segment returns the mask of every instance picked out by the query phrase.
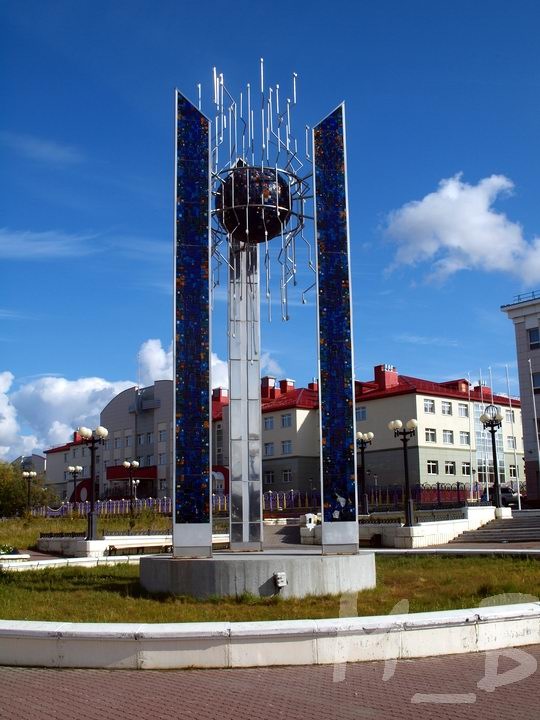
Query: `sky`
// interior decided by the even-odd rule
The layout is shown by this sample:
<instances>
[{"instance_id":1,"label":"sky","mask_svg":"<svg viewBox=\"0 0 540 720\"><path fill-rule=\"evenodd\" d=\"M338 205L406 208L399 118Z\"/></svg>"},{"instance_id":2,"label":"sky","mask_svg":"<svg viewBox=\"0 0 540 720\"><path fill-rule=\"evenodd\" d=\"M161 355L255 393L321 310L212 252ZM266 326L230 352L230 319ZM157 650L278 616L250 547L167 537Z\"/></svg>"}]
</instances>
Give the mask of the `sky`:
<instances>
[{"instance_id":1,"label":"sky","mask_svg":"<svg viewBox=\"0 0 540 720\"><path fill-rule=\"evenodd\" d=\"M519 294L540 289L540 204L538 198L540 87L539 4L533 0L455 0L451 3L428 0L316 0L272 3L157 0L0 0L0 459L7 460L63 443L80 424L96 426L102 407L124 388L172 376L173 88L196 100L198 83L202 83L203 111L211 115L212 68L216 65L234 94L257 81L262 56L268 83L290 86L292 72L298 73L298 127L313 126L344 100L346 109L355 365L356 379L370 380L374 364L393 363L400 373L437 381L463 377L492 379L495 392L506 392L506 367L512 394L518 394L513 325L499 309ZM307 384L317 373L314 293L306 305L291 301L291 321L282 323L278 312L262 326L263 372ZM225 302L218 292L213 321L213 386L227 385Z\"/></svg>"}]
</instances>

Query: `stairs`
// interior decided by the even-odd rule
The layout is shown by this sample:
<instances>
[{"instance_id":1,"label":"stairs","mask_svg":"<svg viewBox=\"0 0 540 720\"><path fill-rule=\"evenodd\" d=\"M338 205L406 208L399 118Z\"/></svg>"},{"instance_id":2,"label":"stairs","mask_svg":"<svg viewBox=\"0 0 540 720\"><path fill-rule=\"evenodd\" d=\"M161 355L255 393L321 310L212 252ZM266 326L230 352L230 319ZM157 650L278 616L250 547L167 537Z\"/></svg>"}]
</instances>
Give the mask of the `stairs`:
<instances>
[{"instance_id":1,"label":"stairs","mask_svg":"<svg viewBox=\"0 0 540 720\"><path fill-rule=\"evenodd\" d=\"M490 522L478 529L464 532L448 544L479 543L521 543L540 542L540 510L513 510L513 519L497 519Z\"/></svg>"}]
</instances>

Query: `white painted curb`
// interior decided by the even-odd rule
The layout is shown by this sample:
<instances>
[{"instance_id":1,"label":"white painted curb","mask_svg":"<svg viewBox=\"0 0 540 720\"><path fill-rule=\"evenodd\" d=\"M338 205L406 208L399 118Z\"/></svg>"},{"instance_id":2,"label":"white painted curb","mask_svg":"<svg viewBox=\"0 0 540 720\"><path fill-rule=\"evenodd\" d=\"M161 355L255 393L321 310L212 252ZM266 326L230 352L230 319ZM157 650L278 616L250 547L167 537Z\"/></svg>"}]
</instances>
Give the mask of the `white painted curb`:
<instances>
[{"instance_id":1,"label":"white painted curb","mask_svg":"<svg viewBox=\"0 0 540 720\"><path fill-rule=\"evenodd\" d=\"M540 643L540 602L450 611L355 618L266 622L157 624L124 624L72 623L0 620L0 665L55 667L151 669L208 668L226 668L260 666L325 664L421 657L484 651Z\"/></svg>"}]
</instances>

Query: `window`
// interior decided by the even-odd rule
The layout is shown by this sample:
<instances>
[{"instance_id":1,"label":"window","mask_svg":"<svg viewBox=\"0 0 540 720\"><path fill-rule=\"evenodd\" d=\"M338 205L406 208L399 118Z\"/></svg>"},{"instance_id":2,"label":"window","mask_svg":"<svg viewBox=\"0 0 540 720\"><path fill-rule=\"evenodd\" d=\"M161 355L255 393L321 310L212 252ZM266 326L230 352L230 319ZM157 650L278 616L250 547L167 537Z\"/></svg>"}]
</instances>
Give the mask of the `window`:
<instances>
[{"instance_id":1,"label":"window","mask_svg":"<svg viewBox=\"0 0 540 720\"><path fill-rule=\"evenodd\" d=\"M458 403L458 416L461 417L465 417L465 418L469 417L469 409L467 404L465 403Z\"/></svg>"},{"instance_id":2,"label":"window","mask_svg":"<svg viewBox=\"0 0 540 720\"><path fill-rule=\"evenodd\" d=\"M146 456L146 466L149 466L154 465L154 455L152 454Z\"/></svg>"},{"instance_id":3,"label":"window","mask_svg":"<svg viewBox=\"0 0 540 720\"><path fill-rule=\"evenodd\" d=\"M514 436L507 436L507 447L510 449L516 449L516 437Z\"/></svg>"},{"instance_id":4,"label":"window","mask_svg":"<svg viewBox=\"0 0 540 720\"><path fill-rule=\"evenodd\" d=\"M445 415L452 415L452 403L449 401L442 401L442 414Z\"/></svg>"},{"instance_id":5,"label":"window","mask_svg":"<svg viewBox=\"0 0 540 720\"><path fill-rule=\"evenodd\" d=\"M505 418L506 422L513 423L515 422L515 418L514 411L512 410L506 409L505 414Z\"/></svg>"},{"instance_id":6,"label":"window","mask_svg":"<svg viewBox=\"0 0 540 720\"><path fill-rule=\"evenodd\" d=\"M427 474L430 475L438 475L438 461L431 460L427 460Z\"/></svg>"},{"instance_id":7,"label":"window","mask_svg":"<svg viewBox=\"0 0 540 720\"><path fill-rule=\"evenodd\" d=\"M160 479L159 486L160 490L163 491L167 491L167 480L165 479Z\"/></svg>"},{"instance_id":8,"label":"window","mask_svg":"<svg viewBox=\"0 0 540 720\"><path fill-rule=\"evenodd\" d=\"M165 453L161 453L158 455L158 459L159 465L161 465L162 466L167 464L167 454Z\"/></svg>"},{"instance_id":9,"label":"window","mask_svg":"<svg viewBox=\"0 0 540 720\"><path fill-rule=\"evenodd\" d=\"M365 406L356 407L355 413L356 415L356 421L358 422L367 420L367 407Z\"/></svg>"},{"instance_id":10,"label":"window","mask_svg":"<svg viewBox=\"0 0 540 720\"><path fill-rule=\"evenodd\" d=\"M73 458L77 458L78 454L77 448L73 448L72 452L72 456Z\"/></svg>"},{"instance_id":11,"label":"window","mask_svg":"<svg viewBox=\"0 0 540 720\"><path fill-rule=\"evenodd\" d=\"M471 466L470 462L462 462L461 473L462 475L469 476L471 475Z\"/></svg>"},{"instance_id":12,"label":"window","mask_svg":"<svg viewBox=\"0 0 540 720\"><path fill-rule=\"evenodd\" d=\"M137 437L137 444L140 446L144 444L144 434L138 434Z\"/></svg>"},{"instance_id":13,"label":"window","mask_svg":"<svg viewBox=\"0 0 540 720\"><path fill-rule=\"evenodd\" d=\"M452 430L443 430L443 443L448 444L454 444L454 434Z\"/></svg>"},{"instance_id":14,"label":"window","mask_svg":"<svg viewBox=\"0 0 540 720\"><path fill-rule=\"evenodd\" d=\"M516 465L510 465L509 468L509 477L512 479L516 479L518 476L518 469Z\"/></svg>"},{"instance_id":15,"label":"window","mask_svg":"<svg viewBox=\"0 0 540 720\"><path fill-rule=\"evenodd\" d=\"M218 423L216 427L216 452L221 453L222 453L223 443L223 428L222 423Z\"/></svg>"},{"instance_id":16,"label":"window","mask_svg":"<svg viewBox=\"0 0 540 720\"><path fill-rule=\"evenodd\" d=\"M264 456L266 457L273 456L274 454L274 445L273 441L268 443L264 443Z\"/></svg>"},{"instance_id":17,"label":"window","mask_svg":"<svg viewBox=\"0 0 540 720\"><path fill-rule=\"evenodd\" d=\"M293 482L292 481L292 472L290 469L286 469L282 471L282 482L287 483Z\"/></svg>"},{"instance_id":18,"label":"window","mask_svg":"<svg viewBox=\"0 0 540 720\"><path fill-rule=\"evenodd\" d=\"M147 435L147 442L148 444L152 444L154 441L154 433L152 432L148 432Z\"/></svg>"},{"instance_id":19,"label":"window","mask_svg":"<svg viewBox=\"0 0 540 720\"><path fill-rule=\"evenodd\" d=\"M264 430L273 430L274 426L274 416L264 417Z\"/></svg>"},{"instance_id":20,"label":"window","mask_svg":"<svg viewBox=\"0 0 540 720\"><path fill-rule=\"evenodd\" d=\"M122 439L123 438L117 437L115 438L114 439L114 448L117 449L122 448Z\"/></svg>"},{"instance_id":21,"label":"window","mask_svg":"<svg viewBox=\"0 0 540 720\"><path fill-rule=\"evenodd\" d=\"M281 443L282 454L291 454L292 452L292 441L290 440L286 440Z\"/></svg>"},{"instance_id":22,"label":"window","mask_svg":"<svg viewBox=\"0 0 540 720\"><path fill-rule=\"evenodd\" d=\"M274 473L274 471L266 471L264 474L264 484L274 484L275 480Z\"/></svg>"},{"instance_id":23,"label":"window","mask_svg":"<svg viewBox=\"0 0 540 720\"><path fill-rule=\"evenodd\" d=\"M533 372L532 375L532 379L533 389L535 393L540 393L540 372Z\"/></svg>"},{"instance_id":24,"label":"window","mask_svg":"<svg viewBox=\"0 0 540 720\"><path fill-rule=\"evenodd\" d=\"M540 330L537 326L536 328L532 328L527 330L529 344L529 348L532 350L540 348Z\"/></svg>"},{"instance_id":25,"label":"window","mask_svg":"<svg viewBox=\"0 0 540 720\"><path fill-rule=\"evenodd\" d=\"M68 453L64 453L64 462L68 462Z\"/></svg>"},{"instance_id":26,"label":"window","mask_svg":"<svg viewBox=\"0 0 540 720\"><path fill-rule=\"evenodd\" d=\"M456 473L456 465L454 461L445 461L445 474L448 475L455 475Z\"/></svg>"},{"instance_id":27,"label":"window","mask_svg":"<svg viewBox=\"0 0 540 720\"><path fill-rule=\"evenodd\" d=\"M288 413L286 414L281 415L281 427L283 428L287 428L292 426L292 414Z\"/></svg>"},{"instance_id":28,"label":"window","mask_svg":"<svg viewBox=\"0 0 540 720\"><path fill-rule=\"evenodd\" d=\"M436 442L436 430L432 428L426 428L425 431L425 438L426 442Z\"/></svg>"},{"instance_id":29,"label":"window","mask_svg":"<svg viewBox=\"0 0 540 720\"><path fill-rule=\"evenodd\" d=\"M425 398L424 401L424 412L427 413L431 413L431 414L435 413L435 402L433 399L429 399Z\"/></svg>"},{"instance_id":30,"label":"window","mask_svg":"<svg viewBox=\"0 0 540 720\"><path fill-rule=\"evenodd\" d=\"M463 445L470 445L470 433L466 431L460 431L460 444Z\"/></svg>"},{"instance_id":31,"label":"window","mask_svg":"<svg viewBox=\"0 0 540 720\"><path fill-rule=\"evenodd\" d=\"M131 435L127 435L125 438L125 448L132 447L133 438Z\"/></svg>"},{"instance_id":32,"label":"window","mask_svg":"<svg viewBox=\"0 0 540 720\"><path fill-rule=\"evenodd\" d=\"M165 442L167 439L167 430L162 430L164 429L160 430L158 436L159 442ZM216 429L220 429L220 424L218 424Z\"/></svg>"},{"instance_id":33,"label":"window","mask_svg":"<svg viewBox=\"0 0 540 720\"><path fill-rule=\"evenodd\" d=\"M82 447L81 450L81 456L84 457L85 457L87 448L86 447Z\"/></svg>"}]
</instances>

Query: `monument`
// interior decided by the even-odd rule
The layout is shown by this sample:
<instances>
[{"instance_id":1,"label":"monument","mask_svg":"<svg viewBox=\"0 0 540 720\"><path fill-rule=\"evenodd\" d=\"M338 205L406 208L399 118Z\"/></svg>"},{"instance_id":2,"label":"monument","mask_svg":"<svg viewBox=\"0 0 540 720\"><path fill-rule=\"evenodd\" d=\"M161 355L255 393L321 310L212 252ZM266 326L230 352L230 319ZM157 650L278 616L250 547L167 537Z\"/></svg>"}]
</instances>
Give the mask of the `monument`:
<instances>
[{"instance_id":1,"label":"monument","mask_svg":"<svg viewBox=\"0 0 540 720\"><path fill-rule=\"evenodd\" d=\"M151 589L185 588L196 574L194 594L227 593L226 588L238 588L238 574L254 575L250 586L240 588L270 594L277 571L266 578L269 554L263 552L261 443L260 358L260 298L262 285L270 317L273 287L277 284L282 320L289 319L289 292L298 282L297 259L302 249L314 280L301 294L315 287L317 299L322 519L322 554L334 580L327 586L319 555L294 556L307 567L309 558L318 562L317 578L301 584L306 594L359 589L374 586L373 556L359 556L358 543L352 324L344 104L340 105L312 129L306 126L300 143L292 126L297 105L297 76L293 73L289 96L283 96L279 85L266 86L264 64L261 59L259 92L253 94L249 83L236 99L227 89L222 73L213 72L213 119L203 114L200 87L197 106L176 90L175 95L175 419L175 497L173 531L173 558L144 558L141 567L141 582ZM212 557L211 478L211 296L222 278L227 285L228 318L230 521L230 554ZM228 564L233 582L222 580ZM307 237L310 222L314 228L314 243ZM162 570L147 570L159 560ZM296 571L289 562L287 577Z\"/></svg>"}]
</instances>

